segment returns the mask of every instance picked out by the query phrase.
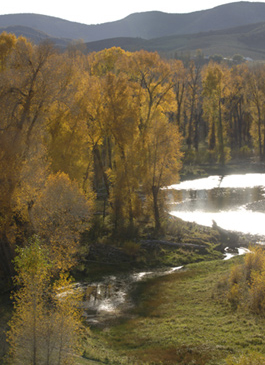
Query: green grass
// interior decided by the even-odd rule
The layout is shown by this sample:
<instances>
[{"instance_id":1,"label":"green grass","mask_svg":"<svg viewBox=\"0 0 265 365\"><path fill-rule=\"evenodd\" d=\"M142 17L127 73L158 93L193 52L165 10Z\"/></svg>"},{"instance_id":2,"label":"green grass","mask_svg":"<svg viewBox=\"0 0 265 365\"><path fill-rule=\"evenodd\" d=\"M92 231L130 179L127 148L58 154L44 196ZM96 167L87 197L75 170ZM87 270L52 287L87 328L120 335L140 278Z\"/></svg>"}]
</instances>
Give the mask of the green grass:
<instances>
[{"instance_id":1,"label":"green grass","mask_svg":"<svg viewBox=\"0 0 265 365\"><path fill-rule=\"evenodd\" d=\"M226 364L225 359L231 354L239 355L246 350L265 352L265 339L263 335L264 331L265 319L250 314L242 311L232 311L225 297L225 279L233 262L243 260L239 257L229 261L220 261L204 262L189 265L187 270L165 277L150 281L146 283L142 283L134 294L137 298L137 304L133 318L125 321L114 327L94 332L95 338L108 349L115 353L116 357L127 357L133 364L144 364L215 365Z\"/></svg>"},{"instance_id":2,"label":"green grass","mask_svg":"<svg viewBox=\"0 0 265 365\"><path fill-rule=\"evenodd\" d=\"M140 283L132 294L135 301L135 309L129 319L122 319L114 325L100 329L92 329L90 338L85 341L83 358L76 358L76 365L97 364L156 365L160 364L171 365L226 365L226 358L231 355L239 358L241 354L251 350L265 354L265 341L264 334L265 318L259 317L242 310L233 311L226 298L227 277L233 264L242 262L243 257L236 257L228 261L217 260L190 264L182 271L166 276ZM1 308L1 330L5 327L11 311L10 301L2 299Z\"/></svg>"}]
</instances>

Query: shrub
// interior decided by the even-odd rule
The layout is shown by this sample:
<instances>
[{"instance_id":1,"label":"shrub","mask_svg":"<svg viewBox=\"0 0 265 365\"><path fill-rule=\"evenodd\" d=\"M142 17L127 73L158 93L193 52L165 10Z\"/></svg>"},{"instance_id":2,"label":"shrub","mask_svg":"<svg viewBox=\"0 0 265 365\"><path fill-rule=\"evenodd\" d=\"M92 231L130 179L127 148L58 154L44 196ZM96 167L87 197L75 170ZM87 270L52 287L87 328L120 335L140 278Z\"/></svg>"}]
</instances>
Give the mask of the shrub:
<instances>
[{"instance_id":1,"label":"shrub","mask_svg":"<svg viewBox=\"0 0 265 365\"><path fill-rule=\"evenodd\" d=\"M236 265L232 267L229 277L229 284L230 286L235 284L239 284L243 279L242 265Z\"/></svg>"},{"instance_id":2,"label":"shrub","mask_svg":"<svg viewBox=\"0 0 265 365\"><path fill-rule=\"evenodd\" d=\"M256 352L249 352L251 353L243 354L238 358L233 355L228 357L226 360L227 365L264 365L265 363L265 359L264 355L261 354Z\"/></svg>"},{"instance_id":3,"label":"shrub","mask_svg":"<svg viewBox=\"0 0 265 365\"><path fill-rule=\"evenodd\" d=\"M240 289L239 285L235 283L230 288L227 295L228 302L229 302L232 308L236 309L239 305L241 297L240 293Z\"/></svg>"},{"instance_id":4,"label":"shrub","mask_svg":"<svg viewBox=\"0 0 265 365\"><path fill-rule=\"evenodd\" d=\"M245 256L243 265L236 265L232 267L228 280L227 279L228 284L227 299L231 306L235 309L241 304L242 306L246 307L255 313L261 315L265 315L265 250L260 246L259 248L252 248L250 253Z\"/></svg>"},{"instance_id":5,"label":"shrub","mask_svg":"<svg viewBox=\"0 0 265 365\"><path fill-rule=\"evenodd\" d=\"M251 253L247 254L245 257L244 264L244 268L247 282L251 283L251 278L253 274L253 272L260 272L265 263L265 251L260 247L258 248L251 248Z\"/></svg>"},{"instance_id":6,"label":"shrub","mask_svg":"<svg viewBox=\"0 0 265 365\"><path fill-rule=\"evenodd\" d=\"M142 246L138 243L136 243L131 241L127 241L123 244L123 248L124 252L130 255L134 256L140 253L141 247Z\"/></svg>"},{"instance_id":7,"label":"shrub","mask_svg":"<svg viewBox=\"0 0 265 365\"><path fill-rule=\"evenodd\" d=\"M265 313L265 268L260 272L254 272L252 276L252 283L249 291L250 307L255 313L264 315Z\"/></svg>"}]
</instances>

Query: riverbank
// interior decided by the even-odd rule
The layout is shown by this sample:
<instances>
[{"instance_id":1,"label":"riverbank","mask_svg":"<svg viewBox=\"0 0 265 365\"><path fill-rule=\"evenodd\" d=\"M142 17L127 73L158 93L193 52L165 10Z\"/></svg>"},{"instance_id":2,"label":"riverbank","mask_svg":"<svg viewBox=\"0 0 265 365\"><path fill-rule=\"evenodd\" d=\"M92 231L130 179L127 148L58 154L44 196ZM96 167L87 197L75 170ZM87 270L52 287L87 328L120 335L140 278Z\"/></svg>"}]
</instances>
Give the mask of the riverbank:
<instances>
[{"instance_id":1,"label":"riverbank","mask_svg":"<svg viewBox=\"0 0 265 365\"><path fill-rule=\"evenodd\" d=\"M108 244L104 243L94 243L90 245L89 252L78 267L81 276L86 275L96 277L104 272L126 271L134 269L149 269L168 266L175 267L202 261L208 261L223 258L227 247L231 250L236 252L237 248L242 247L246 248L259 242L260 237L255 235L237 233L220 228L216 224L211 227L204 226L190 222L186 222L169 214L164 222L164 233L158 236L154 236L147 234L134 240L117 246L115 242L109 241Z\"/></svg>"},{"instance_id":2,"label":"riverbank","mask_svg":"<svg viewBox=\"0 0 265 365\"><path fill-rule=\"evenodd\" d=\"M202 177L206 177L212 175L220 175L222 176L232 174L260 173L265 173L265 163L257 160L257 158L248 158L244 159L233 159L231 160L223 166L219 164L214 163L196 164L184 164L182 169L180 172L180 177L181 181L199 178Z\"/></svg>"},{"instance_id":3,"label":"riverbank","mask_svg":"<svg viewBox=\"0 0 265 365\"><path fill-rule=\"evenodd\" d=\"M103 326L91 328L91 337L85 340L83 346L83 357L76 359L78 364L138 364L193 365L224 365L223 359L231 353L238 354L253 338L257 338L263 324L254 324L254 333L246 341L240 340L240 332L245 334L247 326L244 325L244 313L237 314L232 312L225 299L222 292L218 293L219 288L230 269L232 261L227 262L222 260L223 254L209 246L208 256L194 251L179 249L161 249L159 262L157 258L153 261L165 266L167 262L185 262L185 268L182 272L172 274L138 283L130 295L136 309L119 319L113 312L113 319L109 321ZM218 233L213 228L201 227L195 224L187 224L173 217L167 239L176 239L173 228L179 232L177 225L181 225L184 238L186 233L191 241L190 232L196 233L196 241L207 246L206 242L211 234L212 240ZM5 329L7 321L11 312L10 307L5 305L1 310L2 315L1 329ZM121 267L107 267L103 269L103 265L95 265L98 277L102 276L104 271L120 272ZM235 325L236 333L231 344L225 341L227 331L231 331ZM140 266L144 268L150 267L150 263L144 263ZM259 346L251 346L251 349L259 350ZM235 352L233 348L233 341L237 344ZM254 323L254 318L246 323ZM127 272L131 267L123 268ZM1 342L4 346L4 337ZM242 259L235 258L238 262ZM223 327L222 320L226 323Z\"/></svg>"},{"instance_id":4,"label":"riverbank","mask_svg":"<svg viewBox=\"0 0 265 365\"><path fill-rule=\"evenodd\" d=\"M91 347L86 349L86 356L95 358L105 364L131 364L200 365L226 365L225 359L231 355L238 357L246 351L255 351L264 353L265 343L263 332L265 319L240 310L236 312L232 310L227 301L225 291L227 276L233 264L242 262L243 257L236 257L227 261L219 261L203 262L189 265L182 271L163 277L155 279L139 284L133 294L136 306L132 317L117 324L103 329L92 330L92 340Z\"/></svg>"}]
</instances>

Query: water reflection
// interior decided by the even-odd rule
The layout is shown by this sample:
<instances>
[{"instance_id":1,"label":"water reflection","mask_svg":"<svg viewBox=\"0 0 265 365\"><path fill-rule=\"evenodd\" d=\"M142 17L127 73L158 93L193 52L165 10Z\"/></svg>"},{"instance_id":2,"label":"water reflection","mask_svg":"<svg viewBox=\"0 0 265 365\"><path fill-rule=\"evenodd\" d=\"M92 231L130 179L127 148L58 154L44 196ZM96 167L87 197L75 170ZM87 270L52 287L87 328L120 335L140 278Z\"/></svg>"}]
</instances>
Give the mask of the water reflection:
<instances>
[{"instance_id":1,"label":"water reflection","mask_svg":"<svg viewBox=\"0 0 265 365\"><path fill-rule=\"evenodd\" d=\"M243 255L244 255L251 252L249 249L241 247L237 249L237 252L229 252L229 248L227 247L225 250L225 255L224 260L228 260L234 257L234 256Z\"/></svg>"},{"instance_id":2,"label":"water reflection","mask_svg":"<svg viewBox=\"0 0 265 365\"><path fill-rule=\"evenodd\" d=\"M265 174L259 174L254 174L230 175L224 176L216 175L205 178L196 179L194 180L184 181L178 184L171 185L169 188L180 190L211 190L214 188L249 188L259 186L265 187Z\"/></svg>"},{"instance_id":3,"label":"water reflection","mask_svg":"<svg viewBox=\"0 0 265 365\"><path fill-rule=\"evenodd\" d=\"M265 235L265 174L248 174L244 175L216 176L190 181L186 181L176 185L172 185L169 189L177 190L179 193L172 203L171 210L171 214L180 218L186 221L196 222L203 225L211 226L214 219L221 228L247 233Z\"/></svg>"},{"instance_id":4,"label":"water reflection","mask_svg":"<svg viewBox=\"0 0 265 365\"><path fill-rule=\"evenodd\" d=\"M110 320L117 318L133 307L134 304L129 294L135 284L141 281L171 274L181 269L182 265L178 267L176 267L165 269L156 269L152 271L137 272L106 276L99 282L79 284L79 286L83 292L83 298L82 305L87 322L91 325L98 325Z\"/></svg>"}]
</instances>

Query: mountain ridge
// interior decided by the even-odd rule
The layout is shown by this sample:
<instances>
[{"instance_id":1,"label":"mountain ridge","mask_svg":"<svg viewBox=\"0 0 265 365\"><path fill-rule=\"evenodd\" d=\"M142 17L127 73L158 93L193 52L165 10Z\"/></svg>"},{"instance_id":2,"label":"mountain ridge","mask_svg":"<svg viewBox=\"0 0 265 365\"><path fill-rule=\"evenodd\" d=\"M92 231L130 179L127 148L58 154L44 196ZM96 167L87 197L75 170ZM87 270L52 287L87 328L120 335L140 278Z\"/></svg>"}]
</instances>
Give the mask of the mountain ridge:
<instances>
[{"instance_id":1,"label":"mountain ridge","mask_svg":"<svg viewBox=\"0 0 265 365\"><path fill-rule=\"evenodd\" d=\"M264 59L265 55L265 22L243 26L220 30L181 35L176 35L148 40L140 38L125 38L123 37L108 39L86 43L87 52L100 51L106 48L116 47L120 47L127 51L138 51L142 49L152 52L156 51L173 57L177 53L190 53L194 55L199 48L205 56L210 56L216 54L221 54L225 57L231 57L237 53L249 58L258 59Z\"/></svg>"},{"instance_id":2,"label":"mountain ridge","mask_svg":"<svg viewBox=\"0 0 265 365\"><path fill-rule=\"evenodd\" d=\"M21 35L25 36L35 43L48 39L52 40L57 47L64 48L72 42L82 40L86 45L88 52L116 46L131 51L142 49L164 53L175 52L193 52L197 49L201 49L206 54L222 53L225 57L237 53L256 59L264 59L265 49L265 3L244 1L240 1L218 6L210 9L183 14L173 14L156 11L143 12L131 14L120 20L106 23L89 25L70 21L50 16L30 13L24 14L14 14L0 15L0 32L5 31L13 33L17 36Z\"/></svg>"},{"instance_id":3,"label":"mountain ridge","mask_svg":"<svg viewBox=\"0 0 265 365\"><path fill-rule=\"evenodd\" d=\"M241 1L222 5L209 9L184 14L176 13L166 13L158 11L152 11L136 13L131 14L124 18L116 21L98 24L87 24L74 22L55 17L45 15L29 13L23 14L12 14L0 15L0 27L3 28L10 26L26 26L43 32L55 38L78 39L83 39L85 43L104 39L120 37L121 36L126 37L150 39L166 36L181 34L191 34L205 31L216 30L265 21L265 3L257 2Z\"/></svg>"}]
</instances>

